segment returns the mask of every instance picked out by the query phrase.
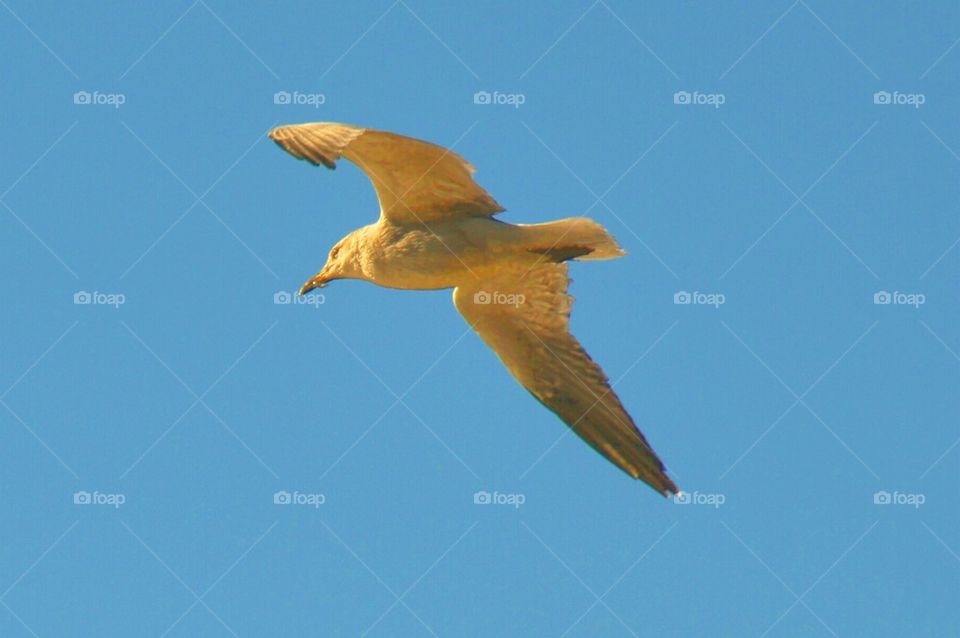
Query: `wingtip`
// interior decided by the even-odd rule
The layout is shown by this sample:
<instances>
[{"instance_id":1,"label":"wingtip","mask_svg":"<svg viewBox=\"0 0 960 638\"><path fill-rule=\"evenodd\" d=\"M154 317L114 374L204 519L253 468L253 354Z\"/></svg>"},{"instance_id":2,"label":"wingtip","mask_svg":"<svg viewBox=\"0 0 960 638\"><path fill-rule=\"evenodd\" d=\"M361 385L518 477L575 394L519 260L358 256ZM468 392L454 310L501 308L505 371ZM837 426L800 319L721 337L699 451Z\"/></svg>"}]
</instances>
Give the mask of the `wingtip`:
<instances>
[{"instance_id":1,"label":"wingtip","mask_svg":"<svg viewBox=\"0 0 960 638\"><path fill-rule=\"evenodd\" d=\"M666 474L666 470L661 466L660 470L654 473L645 475L638 473L634 478L645 483L666 498L682 494L682 490L680 490L671 478Z\"/></svg>"},{"instance_id":2,"label":"wingtip","mask_svg":"<svg viewBox=\"0 0 960 638\"><path fill-rule=\"evenodd\" d=\"M278 146L285 151L289 153L289 149L285 146L280 130L281 127L275 127L267 132L267 136Z\"/></svg>"},{"instance_id":3,"label":"wingtip","mask_svg":"<svg viewBox=\"0 0 960 638\"><path fill-rule=\"evenodd\" d=\"M279 126L268 131L267 136L274 141L276 145L296 158L303 160L314 166L318 166L322 165L331 170L336 170L336 165L334 161L319 153L316 159L308 153L304 153L292 143L286 126Z\"/></svg>"},{"instance_id":4,"label":"wingtip","mask_svg":"<svg viewBox=\"0 0 960 638\"><path fill-rule=\"evenodd\" d=\"M666 468L663 471L663 478L665 483L664 490L666 498L672 495L680 495L683 493L681 489L679 489L675 483L666 473Z\"/></svg>"},{"instance_id":5,"label":"wingtip","mask_svg":"<svg viewBox=\"0 0 960 638\"><path fill-rule=\"evenodd\" d=\"M657 459L657 466L644 469L638 468L627 471L633 478L646 484L666 498L677 495L682 494L682 492L668 475L665 467Z\"/></svg>"}]
</instances>

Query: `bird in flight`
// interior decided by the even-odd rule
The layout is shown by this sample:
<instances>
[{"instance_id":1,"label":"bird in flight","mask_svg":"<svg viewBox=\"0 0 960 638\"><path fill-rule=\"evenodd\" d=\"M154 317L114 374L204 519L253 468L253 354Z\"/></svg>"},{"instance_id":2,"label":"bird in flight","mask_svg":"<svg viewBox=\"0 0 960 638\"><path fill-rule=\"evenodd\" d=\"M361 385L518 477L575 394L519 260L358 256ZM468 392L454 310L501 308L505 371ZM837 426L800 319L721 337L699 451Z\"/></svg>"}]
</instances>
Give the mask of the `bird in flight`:
<instances>
[{"instance_id":1,"label":"bird in flight","mask_svg":"<svg viewBox=\"0 0 960 638\"><path fill-rule=\"evenodd\" d=\"M333 247L323 268L300 288L300 295L338 279L359 279L389 288L423 290L453 288L453 304L520 384L594 449L631 477L643 481L665 496L679 492L661 462L612 389L606 376L568 330L573 298L569 294L568 260L606 260L626 254L599 223L581 216L537 224L507 224L493 217L505 209L473 180L474 167L453 151L427 142L388 132L337 123L307 123L276 127L268 135L293 157L332 169L342 156L354 163L371 179L381 208L378 221L350 232Z\"/></svg>"}]
</instances>

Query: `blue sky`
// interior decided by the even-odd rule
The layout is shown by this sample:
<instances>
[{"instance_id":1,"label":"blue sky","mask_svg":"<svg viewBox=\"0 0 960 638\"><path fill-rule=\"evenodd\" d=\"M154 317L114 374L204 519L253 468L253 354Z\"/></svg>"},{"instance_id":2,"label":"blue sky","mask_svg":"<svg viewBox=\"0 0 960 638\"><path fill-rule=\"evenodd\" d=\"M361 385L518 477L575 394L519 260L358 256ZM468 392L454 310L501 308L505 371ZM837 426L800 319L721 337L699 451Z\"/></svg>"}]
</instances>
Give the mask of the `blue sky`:
<instances>
[{"instance_id":1,"label":"blue sky","mask_svg":"<svg viewBox=\"0 0 960 638\"><path fill-rule=\"evenodd\" d=\"M960 581L960 297L960 126L960 8L950 3L731 3L483 2L456 8L440 2L306 3L37 3L3 0L0 15L4 86L0 165L0 335L0 636L512 635L527 636L731 636L952 635L960 631L956 594ZM404 292L339 281L308 304L273 303L317 271L334 242L377 216L374 192L360 170L345 163L333 174L290 159L264 136L273 125L318 120L345 121L453 145L478 168L477 179L506 207L505 222L536 222L585 213L603 223L630 253L625 259L572 265L573 326L690 499L676 503L629 479L574 437L513 380L453 309L449 292ZM475 505L482 490L507 504Z\"/></svg>"}]
</instances>

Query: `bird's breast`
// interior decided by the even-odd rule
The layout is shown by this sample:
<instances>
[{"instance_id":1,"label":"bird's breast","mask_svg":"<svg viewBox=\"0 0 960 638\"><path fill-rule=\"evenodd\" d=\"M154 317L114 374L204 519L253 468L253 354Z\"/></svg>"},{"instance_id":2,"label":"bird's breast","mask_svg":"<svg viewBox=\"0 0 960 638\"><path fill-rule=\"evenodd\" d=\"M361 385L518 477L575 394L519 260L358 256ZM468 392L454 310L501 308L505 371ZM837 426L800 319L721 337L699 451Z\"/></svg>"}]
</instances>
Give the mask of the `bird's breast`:
<instances>
[{"instance_id":1,"label":"bird's breast","mask_svg":"<svg viewBox=\"0 0 960 638\"><path fill-rule=\"evenodd\" d=\"M483 226L459 219L458 223L440 222L411 227L391 226L383 229L368 254L364 269L365 273L372 282L385 287L408 289L439 289L455 287L467 281L473 281L495 260L503 255L482 232ZM484 220L486 224L495 223Z\"/></svg>"}]
</instances>

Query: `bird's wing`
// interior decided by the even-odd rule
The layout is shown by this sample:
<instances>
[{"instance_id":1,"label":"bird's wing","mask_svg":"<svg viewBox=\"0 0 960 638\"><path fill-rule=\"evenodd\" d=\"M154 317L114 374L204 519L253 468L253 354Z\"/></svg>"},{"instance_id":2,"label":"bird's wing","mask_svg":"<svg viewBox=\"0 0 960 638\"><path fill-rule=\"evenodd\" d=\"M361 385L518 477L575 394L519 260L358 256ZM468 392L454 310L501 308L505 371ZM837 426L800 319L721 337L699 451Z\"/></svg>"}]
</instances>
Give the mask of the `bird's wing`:
<instances>
[{"instance_id":1,"label":"bird's wing","mask_svg":"<svg viewBox=\"0 0 960 638\"><path fill-rule=\"evenodd\" d=\"M569 317L573 299L567 293L569 281L566 264L542 263L525 273L527 266L519 264L494 277L456 288L453 302L473 328L496 353L515 379L548 408L554 412L580 437L606 458L632 477L642 480L664 495L678 492L677 488L665 472L665 468L622 405L604 373L569 332Z\"/></svg>"},{"instance_id":2,"label":"bird's wing","mask_svg":"<svg viewBox=\"0 0 960 638\"><path fill-rule=\"evenodd\" d=\"M277 127L268 134L276 143L297 158L332 169L339 158L344 157L358 165L372 181L380 204L382 217L399 222L427 222L451 217L470 216L489 216L504 210L491 196L472 179L475 168L456 153L437 145L392 133L337 123L307 123Z\"/></svg>"}]
</instances>

